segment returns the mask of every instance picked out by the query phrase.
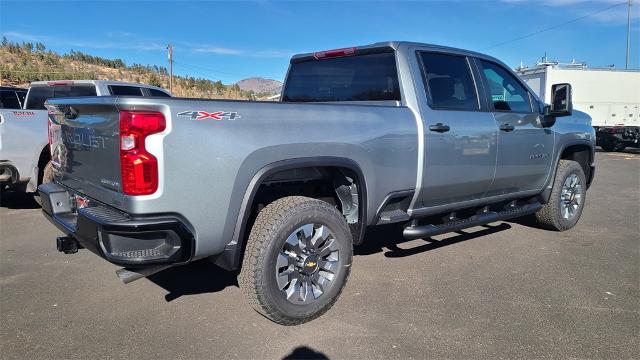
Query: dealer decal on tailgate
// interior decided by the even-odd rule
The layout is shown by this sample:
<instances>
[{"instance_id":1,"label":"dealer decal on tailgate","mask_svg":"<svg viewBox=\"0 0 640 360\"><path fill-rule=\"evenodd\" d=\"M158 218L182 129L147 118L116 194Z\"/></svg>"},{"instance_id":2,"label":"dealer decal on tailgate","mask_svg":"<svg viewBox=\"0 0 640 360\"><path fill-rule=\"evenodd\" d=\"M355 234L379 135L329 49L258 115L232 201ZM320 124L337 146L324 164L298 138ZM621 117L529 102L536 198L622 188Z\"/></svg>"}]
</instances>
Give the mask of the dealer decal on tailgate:
<instances>
[{"instance_id":1,"label":"dealer decal on tailgate","mask_svg":"<svg viewBox=\"0 0 640 360\"><path fill-rule=\"evenodd\" d=\"M199 121L204 120L211 119L220 121L225 119L228 120L236 120L240 117L237 112L233 112L217 111L213 112L201 111L184 111L177 114L179 116L189 117L191 120L195 120Z\"/></svg>"},{"instance_id":2,"label":"dealer decal on tailgate","mask_svg":"<svg viewBox=\"0 0 640 360\"><path fill-rule=\"evenodd\" d=\"M13 115L16 116L34 116L35 114L35 112L31 111L12 111Z\"/></svg>"}]
</instances>

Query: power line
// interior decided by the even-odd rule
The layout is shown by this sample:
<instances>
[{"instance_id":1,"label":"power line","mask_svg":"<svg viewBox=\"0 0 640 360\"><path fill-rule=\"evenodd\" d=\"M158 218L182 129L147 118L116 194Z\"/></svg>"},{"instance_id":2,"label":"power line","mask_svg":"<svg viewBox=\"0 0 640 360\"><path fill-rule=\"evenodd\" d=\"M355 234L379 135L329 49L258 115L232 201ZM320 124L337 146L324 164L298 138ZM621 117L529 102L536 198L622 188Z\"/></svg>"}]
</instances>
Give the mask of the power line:
<instances>
[{"instance_id":1,"label":"power line","mask_svg":"<svg viewBox=\"0 0 640 360\"><path fill-rule=\"evenodd\" d=\"M627 2L623 2L614 4L601 10L590 13L567 21L547 28L541 29L531 33L515 38L508 40L483 48L478 50L481 51L504 45L513 42L517 41L548 31L573 23L578 21L607 11L613 8L623 5L627 5Z\"/></svg>"}]
</instances>

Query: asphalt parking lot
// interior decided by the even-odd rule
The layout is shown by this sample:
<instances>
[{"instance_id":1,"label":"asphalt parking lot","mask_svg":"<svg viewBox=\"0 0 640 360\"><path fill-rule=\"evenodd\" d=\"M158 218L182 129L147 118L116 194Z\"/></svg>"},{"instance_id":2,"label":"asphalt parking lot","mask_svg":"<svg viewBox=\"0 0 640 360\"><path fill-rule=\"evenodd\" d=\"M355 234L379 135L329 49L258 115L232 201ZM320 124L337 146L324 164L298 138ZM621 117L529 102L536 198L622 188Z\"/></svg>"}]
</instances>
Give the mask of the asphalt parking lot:
<instances>
[{"instance_id":1,"label":"asphalt parking lot","mask_svg":"<svg viewBox=\"0 0 640 360\"><path fill-rule=\"evenodd\" d=\"M204 261L166 271L124 286L113 273L118 268L85 251L68 256L55 251L56 229L46 221L32 200L16 194L5 194L0 209L0 356L4 359L68 358L207 359L283 358L466 358L637 358L640 352L640 152L598 153L596 179L588 193L586 208L577 227L561 234L535 228L529 221L501 222L459 233L438 236L433 239L402 242L400 233L388 227L370 232L364 246L357 248L350 282L335 306L323 317L298 327L280 327L257 314L246 303L234 276Z\"/></svg>"}]
</instances>

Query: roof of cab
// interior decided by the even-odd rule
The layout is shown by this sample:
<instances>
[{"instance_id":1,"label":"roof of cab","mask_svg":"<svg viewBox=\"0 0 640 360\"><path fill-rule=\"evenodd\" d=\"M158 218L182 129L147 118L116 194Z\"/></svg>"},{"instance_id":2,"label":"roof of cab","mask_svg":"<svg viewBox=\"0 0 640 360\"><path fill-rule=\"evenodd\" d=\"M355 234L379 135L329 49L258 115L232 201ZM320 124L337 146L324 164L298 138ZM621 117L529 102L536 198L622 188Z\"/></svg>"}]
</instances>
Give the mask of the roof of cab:
<instances>
[{"instance_id":1,"label":"roof of cab","mask_svg":"<svg viewBox=\"0 0 640 360\"><path fill-rule=\"evenodd\" d=\"M28 91L26 90L28 89L19 87L5 86L0 86L0 90L7 91Z\"/></svg>"},{"instance_id":2,"label":"roof of cab","mask_svg":"<svg viewBox=\"0 0 640 360\"><path fill-rule=\"evenodd\" d=\"M479 57L490 59L497 61L499 60L487 55L469 50L433 44L415 42L405 41L385 41L356 47L358 52L366 52L370 51L375 52L376 50L387 49L395 51L402 46L415 46L427 49L440 51L453 52L470 56ZM310 53L295 54L291 59L291 63L314 59L315 57L315 52Z\"/></svg>"},{"instance_id":3,"label":"roof of cab","mask_svg":"<svg viewBox=\"0 0 640 360\"><path fill-rule=\"evenodd\" d=\"M30 83L30 86L49 86L53 82L71 82L74 84L87 84L100 85L98 84L107 85L118 85L133 86L145 88L154 89L160 90L164 92L169 92L167 90L159 87L140 83L128 82L121 81L101 80L56 80L54 81L35 81Z\"/></svg>"}]
</instances>

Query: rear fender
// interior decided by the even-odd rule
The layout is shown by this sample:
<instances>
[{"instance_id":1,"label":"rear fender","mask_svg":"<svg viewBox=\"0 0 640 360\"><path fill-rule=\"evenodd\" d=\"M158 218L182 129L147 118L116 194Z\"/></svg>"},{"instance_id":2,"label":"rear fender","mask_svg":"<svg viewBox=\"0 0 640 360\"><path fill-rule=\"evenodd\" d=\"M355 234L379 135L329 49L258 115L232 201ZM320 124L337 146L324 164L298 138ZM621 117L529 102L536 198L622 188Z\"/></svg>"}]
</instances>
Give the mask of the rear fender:
<instances>
[{"instance_id":1,"label":"rear fender","mask_svg":"<svg viewBox=\"0 0 640 360\"><path fill-rule=\"evenodd\" d=\"M40 169L39 165L40 159L44 152L49 151L48 142L38 146L39 151L35 152L31 161L32 166L30 168L30 176L29 181L25 190L30 193L35 192L39 189L37 189L39 180Z\"/></svg>"},{"instance_id":2,"label":"rear fender","mask_svg":"<svg viewBox=\"0 0 640 360\"><path fill-rule=\"evenodd\" d=\"M236 221L232 239L225 247L224 252L214 258L215 263L220 266L228 270L235 270L239 268L247 231L247 224L251 215L252 205L256 194L262 182L271 175L278 172L296 168L309 167L340 167L349 169L355 173L359 187L358 191L359 195L359 221L362 225L359 229L358 237L354 241L356 244L362 241L366 227L367 211L367 189L363 173L359 165L352 160L346 158L332 157L306 157L279 161L268 165L259 170L253 177L243 197L240 210Z\"/></svg>"}]
</instances>

